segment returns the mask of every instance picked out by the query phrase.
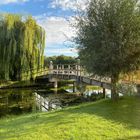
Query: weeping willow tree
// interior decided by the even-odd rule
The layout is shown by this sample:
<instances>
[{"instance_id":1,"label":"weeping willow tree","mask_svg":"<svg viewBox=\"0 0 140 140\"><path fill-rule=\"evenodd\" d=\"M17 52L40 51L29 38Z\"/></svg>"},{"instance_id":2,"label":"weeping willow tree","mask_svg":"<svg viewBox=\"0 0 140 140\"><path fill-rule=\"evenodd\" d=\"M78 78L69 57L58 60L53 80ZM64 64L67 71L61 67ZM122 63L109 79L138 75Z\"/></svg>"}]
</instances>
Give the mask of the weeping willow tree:
<instances>
[{"instance_id":1,"label":"weeping willow tree","mask_svg":"<svg viewBox=\"0 0 140 140\"><path fill-rule=\"evenodd\" d=\"M44 64L44 57L45 37L45 32L36 22L32 17L27 17L27 18L19 16L19 15L6 14L4 15L0 15L0 79L4 79L9 80L7 79L16 80L21 80L25 78L25 74L28 74L30 78L33 78L35 72L36 72L42 68Z\"/></svg>"}]
</instances>

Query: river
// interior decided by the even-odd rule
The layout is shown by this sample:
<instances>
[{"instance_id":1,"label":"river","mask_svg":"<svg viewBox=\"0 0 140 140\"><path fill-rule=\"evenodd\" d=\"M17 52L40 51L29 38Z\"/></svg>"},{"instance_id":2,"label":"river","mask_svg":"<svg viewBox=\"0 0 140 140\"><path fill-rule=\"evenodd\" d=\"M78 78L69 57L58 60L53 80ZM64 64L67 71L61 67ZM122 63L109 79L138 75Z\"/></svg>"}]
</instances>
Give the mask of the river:
<instances>
[{"instance_id":1,"label":"river","mask_svg":"<svg viewBox=\"0 0 140 140\"><path fill-rule=\"evenodd\" d=\"M65 90L61 89L62 90L48 89L30 89L32 90L26 89L16 89L4 90L0 90L0 117L2 117L12 115L19 115L27 113L38 112L54 110L63 108L69 106L78 104L84 102L91 101L95 101L97 96L100 96L100 94L98 94L103 92L100 90L85 90L83 95L77 94L72 93L72 87ZM90 96L93 95L95 96Z\"/></svg>"},{"instance_id":2,"label":"river","mask_svg":"<svg viewBox=\"0 0 140 140\"><path fill-rule=\"evenodd\" d=\"M12 90L0 90L0 117L6 116L9 115L17 115L34 112L44 111L48 111L56 109L60 109L67 106L75 104L81 102L83 97L68 92L63 90L52 90L40 89L36 90L34 89L30 90L26 89L14 89Z\"/></svg>"}]
</instances>

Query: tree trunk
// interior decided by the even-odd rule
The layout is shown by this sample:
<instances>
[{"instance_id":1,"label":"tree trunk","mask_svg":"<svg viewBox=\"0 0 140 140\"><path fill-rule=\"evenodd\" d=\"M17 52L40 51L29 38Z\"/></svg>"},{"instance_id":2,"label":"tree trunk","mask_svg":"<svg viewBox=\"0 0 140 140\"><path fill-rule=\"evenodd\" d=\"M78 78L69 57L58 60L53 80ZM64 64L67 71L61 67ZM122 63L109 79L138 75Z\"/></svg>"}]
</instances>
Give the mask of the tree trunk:
<instances>
[{"instance_id":1,"label":"tree trunk","mask_svg":"<svg viewBox=\"0 0 140 140\"><path fill-rule=\"evenodd\" d=\"M119 94L117 92L117 88L118 76L117 75L113 75L111 79L111 98L114 102L115 101L119 98Z\"/></svg>"}]
</instances>

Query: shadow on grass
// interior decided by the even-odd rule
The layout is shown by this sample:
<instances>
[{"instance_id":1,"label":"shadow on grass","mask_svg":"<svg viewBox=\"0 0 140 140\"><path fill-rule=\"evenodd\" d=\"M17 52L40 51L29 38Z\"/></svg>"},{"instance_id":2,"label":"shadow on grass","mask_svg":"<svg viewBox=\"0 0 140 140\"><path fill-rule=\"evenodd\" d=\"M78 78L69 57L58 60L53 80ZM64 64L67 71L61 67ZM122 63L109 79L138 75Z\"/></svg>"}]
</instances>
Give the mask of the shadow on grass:
<instances>
[{"instance_id":1,"label":"shadow on grass","mask_svg":"<svg viewBox=\"0 0 140 140\"><path fill-rule=\"evenodd\" d=\"M115 140L140 140L140 135L136 135L138 136L132 136L123 138L119 138Z\"/></svg>"},{"instance_id":2,"label":"shadow on grass","mask_svg":"<svg viewBox=\"0 0 140 140\"><path fill-rule=\"evenodd\" d=\"M110 100L100 101L100 103L98 102L92 104L82 105L74 109L68 109L67 111L70 113L78 113L79 115L84 113L88 114L95 115L99 116L105 119L120 123L125 124L130 128L139 129L140 129L140 98L132 97L133 98L127 97L126 98L128 99L123 99L123 98L118 101L119 102L114 102Z\"/></svg>"},{"instance_id":3,"label":"shadow on grass","mask_svg":"<svg viewBox=\"0 0 140 140\"><path fill-rule=\"evenodd\" d=\"M31 134L35 133L39 128L40 127L46 131L50 129L52 130L57 126L61 125L61 124L65 125L70 124L71 126L74 122L76 117L80 117L84 114L89 114L90 116L95 115L114 122L123 124L130 129L134 128L140 130L140 99L138 98L130 98L126 99L121 99L117 102L113 102L110 100L101 101L94 103L90 103L79 105L81 106L73 107L69 108L58 111L46 113L39 113L28 115L17 117L19 118L8 119L8 121L4 120L4 123L0 121L0 130L3 130L0 134L0 139L2 140L6 140L9 138L13 138ZM138 136L129 137L124 139L123 138L117 139L115 140L122 140L129 139L127 140L136 139L140 139L140 138L139 134ZM47 124L47 128L45 127Z\"/></svg>"},{"instance_id":4,"label":"shadow on grass","mask_svg":"<svg viewBox=\"0 0 140 140\"><path fill-rule=\"evenodd\" d=\"M26 116L26 115L22 117L18 117L18 118L12 120L12 119L3 125L3 127L0 123L0 130L2 129L5 131L1 133L0 134L0 140L5 140L13 138L17 138L21 136L26 136L34 133L38 131L39 127L44 128L44 132L46 128L45 125L49 125L48 126L47 130L49 129L53 130L55 127L56 126L63 124L72 124L73 122L72 120L68 120L67 117L67 115L70 113L65 113L65 115L64 116L61 112L63 111L56 111L58 112L40 113L42 114L35 113L37 114L33 114ZM45 132L47 133L47 131ZM45 126L42 126L43 125Z\"/></svg>"}]
</instances>

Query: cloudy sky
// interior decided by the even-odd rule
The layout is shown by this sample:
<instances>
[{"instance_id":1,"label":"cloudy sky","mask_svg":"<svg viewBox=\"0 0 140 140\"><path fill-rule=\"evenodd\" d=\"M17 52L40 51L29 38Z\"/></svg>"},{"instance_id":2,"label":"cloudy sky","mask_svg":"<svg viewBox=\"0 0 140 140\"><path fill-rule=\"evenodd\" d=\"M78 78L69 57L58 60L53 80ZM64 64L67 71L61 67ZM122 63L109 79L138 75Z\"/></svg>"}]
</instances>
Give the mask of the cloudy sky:
<instances>
[{"instance_id":1,"label":"cloudy sky","mask_svg":"<svg viewBox=\"0 0 140 140\"><path fill-rule=\"evenodd\" d=\"M74 34L74 30L70 27L69 23L69 19L71 22L73 18L72 18L75 14L76 7L81 4L83 9L84 8L85 2L86 0L0 0L0 12L16 13L24 15L32 15L37 21L46 31L46 42L45 55L49 56L56 55L60 55L62 54L70 56L77 56L77 52L73 47L72 49L73 44L69 41Z\"/></svg>"}]
</instances>

